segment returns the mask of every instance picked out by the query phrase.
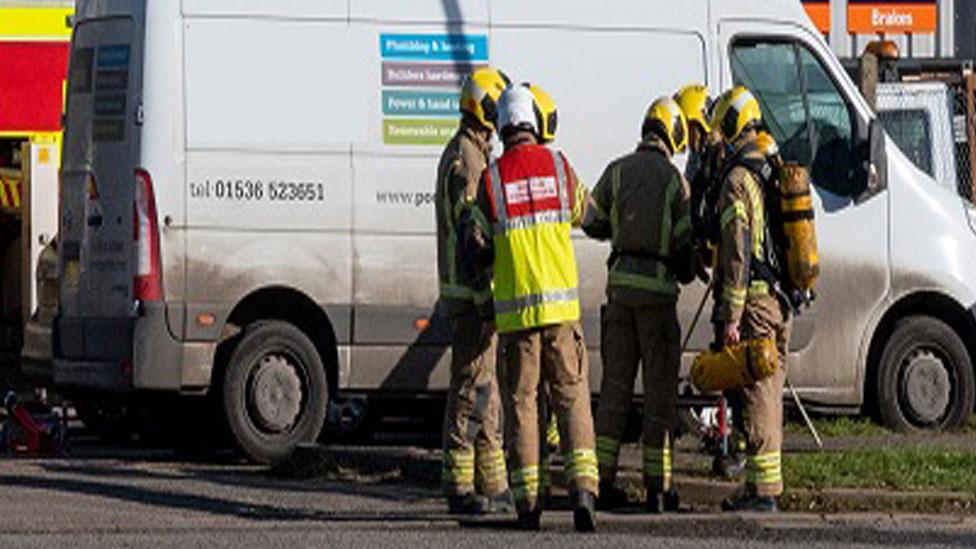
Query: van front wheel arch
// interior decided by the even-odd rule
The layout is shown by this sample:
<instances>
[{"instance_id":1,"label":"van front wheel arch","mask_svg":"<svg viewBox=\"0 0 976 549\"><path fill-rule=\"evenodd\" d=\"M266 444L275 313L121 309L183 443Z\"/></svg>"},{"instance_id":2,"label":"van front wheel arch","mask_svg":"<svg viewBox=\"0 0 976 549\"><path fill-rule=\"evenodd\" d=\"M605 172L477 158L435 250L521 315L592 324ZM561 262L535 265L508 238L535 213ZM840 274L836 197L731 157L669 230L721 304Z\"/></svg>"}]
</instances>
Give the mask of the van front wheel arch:
<instances>
[{"instance_id":1,"label":"van front wheel arch","mask_svg":"<svg viewBox=\"0 0 976 549\"><path fill-rule=\"evenodd\" d=\"M942 430L962 425L973 411L976 386L972 362L964 342L948 324L934 317L917 315L905 317L897 321L883 349L878 366L876 382L877 407L885 426L899 431Z\"/></svg>"},{"instance_id":2,"label":"van front wheel arch","mask_svg":"<svg viewBox=\"0 0 976 549\"><path fill-rule=\"evenodd\" d=\"M286 458L299 443L314 442L321 431L326 417L328 397L328 384L322 360L313 343L306 334L290 323L276 320L266 320L252 323L245 328L230 355L222 382L222 406L229 430L238 446L250 460L260 463L270 463Z\"/></svg>"}]
</instances>

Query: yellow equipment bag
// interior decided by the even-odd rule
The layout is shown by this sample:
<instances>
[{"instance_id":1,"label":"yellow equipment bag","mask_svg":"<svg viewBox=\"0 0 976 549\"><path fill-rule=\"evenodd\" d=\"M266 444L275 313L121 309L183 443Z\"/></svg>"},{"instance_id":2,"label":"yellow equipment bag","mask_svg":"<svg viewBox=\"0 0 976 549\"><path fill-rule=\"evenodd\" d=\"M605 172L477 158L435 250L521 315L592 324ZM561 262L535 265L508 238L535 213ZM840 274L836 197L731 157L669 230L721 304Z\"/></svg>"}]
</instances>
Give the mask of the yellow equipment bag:
<instances>
[{"instance_id":1,"label":"yellow equipment bag","mask_svg":"<svg viewBox=\"0 0 976 549\"><path fill-rule=\"evenodd\" d=\"M786 251L786 267L789 277L795 288L805 291L812 290L819 272L819 263L814 218L814 212L809 175L806 169L799 164L787 163L780 169L780 189L783 230L788 244Z\"/></svg>"},{"instance_id":2,"label":"yellow equipment bag","mask_svg":"<svg viewBox=\"0 0 976 549\"><path fill-rule=\"evenodd\" d=\"M700 353L694 360L691 369L691 380L694 387L702 393L720 392L752 384L773 375L778 367L779 357L775 341L770 338L745 340L733 346L727 346L717 352Z\"/></svg>"}]
</instances>

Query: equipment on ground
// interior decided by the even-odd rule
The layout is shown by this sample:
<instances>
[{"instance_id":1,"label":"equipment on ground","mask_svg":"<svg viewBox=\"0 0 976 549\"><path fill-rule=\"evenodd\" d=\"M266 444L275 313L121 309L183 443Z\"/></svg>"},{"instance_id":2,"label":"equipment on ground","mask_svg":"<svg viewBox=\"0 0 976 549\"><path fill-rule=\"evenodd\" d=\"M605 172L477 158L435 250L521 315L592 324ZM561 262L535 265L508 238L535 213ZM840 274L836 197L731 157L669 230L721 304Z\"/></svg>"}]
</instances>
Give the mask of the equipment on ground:
<instances>
[{"instance_id":1,"label":"equipment on ground","mask_svg":"<svg viewBox=\"0 0 976 549\"><path fill-rule=\"evenodd\" d=\"M755 383L772 375L778 367L779 355L775 341L771 338L755 338L725 347L719 351L701 353L694 359L691 369L691 380L694 387L704 393L709 393L729 390Z\"/></svg>"},{"instance_id":2,"label":"equipment on ground","mask_svg":"<svg viewBox=\"0 0 976 549\"><path fill-rule=\"evenodd\" d=\"M804 420L807 427L814 439L819 449L823 449L823 443L819 434L811 420L794 386L787 375L785 382L791 393L794 401Z\"/></svg>"},{"instance_id":3,"label":"equipment on ground","mask_svg":"<svg viewBox=\"0 0 976 549\"><path fill-rule=\"evenodd\" d=\"M7 411L8 417L0 434L0 452L8 455L27 456L33 457L59 455L64 453L67 431L66 416L52 412L44 414L31 414L27 407L19 402L14 391L7 391L2 404Z\"/></svg>"},{"instance_id":4,"label":"equipment on ground","mask_svg":"<svg viewBox=\"0 0 976 549\"><path fill-rule=\"evenodd\" d=\"M489 67L485 67L475 71L466 79L461 90L460 103L460 110L473 116L485 127L494 130L497 119L497 102L500 96L510 83L509 79L502 71Z\"/></svg>"}]
</instances>

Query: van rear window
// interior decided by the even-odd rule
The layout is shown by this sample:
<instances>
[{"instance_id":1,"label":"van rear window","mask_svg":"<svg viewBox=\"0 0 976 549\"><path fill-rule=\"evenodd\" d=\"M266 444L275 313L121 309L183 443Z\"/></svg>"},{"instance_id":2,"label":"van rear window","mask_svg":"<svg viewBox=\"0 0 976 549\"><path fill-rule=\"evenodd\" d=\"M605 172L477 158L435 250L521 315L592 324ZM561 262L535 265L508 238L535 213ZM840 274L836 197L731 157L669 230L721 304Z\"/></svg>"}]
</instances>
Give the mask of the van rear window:
<instances>
[{"instance_id":1,"label":"van rear window","mask_svg":"<svg viewBox=\"0 0 976 549\"><path fill-rule=\"evenodd\" d=\"M918 109L900 109L896 110L884 110L877 114L884 128L906 156L921 170L934 177L934 171L931 146L931 133L928 116L924 110Z\"/></svg>"}]
</instances>

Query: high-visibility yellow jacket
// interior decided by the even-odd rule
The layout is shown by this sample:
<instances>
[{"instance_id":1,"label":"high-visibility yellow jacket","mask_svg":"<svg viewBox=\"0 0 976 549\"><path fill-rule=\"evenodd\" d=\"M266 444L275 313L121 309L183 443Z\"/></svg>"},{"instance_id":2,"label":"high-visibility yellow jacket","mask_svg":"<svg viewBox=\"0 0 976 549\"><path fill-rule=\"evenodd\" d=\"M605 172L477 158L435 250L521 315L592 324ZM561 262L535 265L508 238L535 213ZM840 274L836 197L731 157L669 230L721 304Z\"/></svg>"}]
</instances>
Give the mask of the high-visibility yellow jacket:
<instances>
[{"instance_id":1,"label":"high-visibility yellow jacket","mask_svg":"<svg viewBox=\"0 0 976 549\"><path fill-rule=\"evenodd\" d=\"M493 289L495 319L497 330L502 333L574 321L580 318L577 265L570 235L571 226L580 222L586 198L586 190L578 181L570 166L561 153L537 144L522 144L507 149L503 156L490 164L483 174L475 205L481 219L480 227L493 247L494 284Z\"/></svg>"}]
</instances>

